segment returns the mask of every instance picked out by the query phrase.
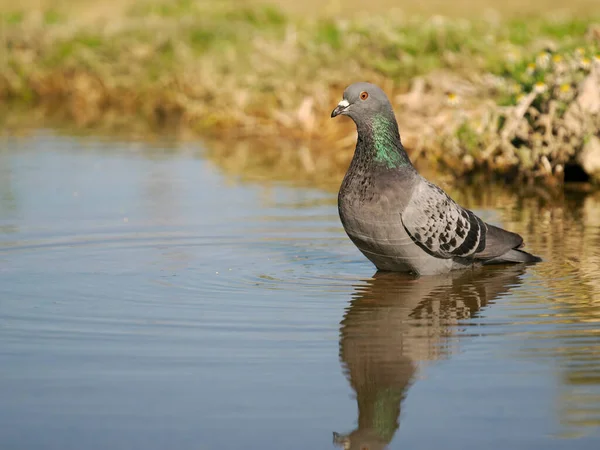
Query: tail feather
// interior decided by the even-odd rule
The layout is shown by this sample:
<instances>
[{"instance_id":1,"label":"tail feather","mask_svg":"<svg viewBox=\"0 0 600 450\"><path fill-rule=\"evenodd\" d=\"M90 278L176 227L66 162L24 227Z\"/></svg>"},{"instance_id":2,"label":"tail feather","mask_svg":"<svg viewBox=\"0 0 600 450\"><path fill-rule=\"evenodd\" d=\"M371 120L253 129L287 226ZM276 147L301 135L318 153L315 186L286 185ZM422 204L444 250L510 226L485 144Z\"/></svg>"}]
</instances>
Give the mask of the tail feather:
<instances>
[{"instance_id":1,"label":"tail feather","mask_svg":"<svg viewBox=\"0 0 600 450\"><path fill-rule=\"evenodd\" d=\"M517 249L511 249L499 256L488 260L483 263L486 265L496 264L515 263L537 263L543 260L539 257L531 254L525 251Z\"/></svg>"}]
</instances>

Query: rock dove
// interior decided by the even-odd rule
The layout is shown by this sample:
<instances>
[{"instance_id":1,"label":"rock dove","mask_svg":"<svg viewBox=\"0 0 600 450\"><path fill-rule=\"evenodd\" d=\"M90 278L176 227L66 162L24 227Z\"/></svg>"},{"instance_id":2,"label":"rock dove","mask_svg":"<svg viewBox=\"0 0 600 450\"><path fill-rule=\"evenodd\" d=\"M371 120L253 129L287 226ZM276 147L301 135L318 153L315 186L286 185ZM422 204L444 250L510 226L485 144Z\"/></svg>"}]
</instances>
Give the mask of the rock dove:
<instances>
[{"instance_id":1,"label":"rock dove","mask_svg":"<svg viewBox=\"0 0 600 450\"><path fill-rule=\"evenodd\" d=\"M386 95L378 86L361 81L346 88L343 97L330 116L347 115L356 123L358 135L355 152L338 194L338 208L341 221L347 234L360 251L381 271L409 272L418 275L437 274L486 264L529 263L540 262L540 258L521 250L524 244L522 236L484 222L471 211L461 207L440 188L422 177L413 166L402 144L395 115Z\"/></svg>"}]
</instances>

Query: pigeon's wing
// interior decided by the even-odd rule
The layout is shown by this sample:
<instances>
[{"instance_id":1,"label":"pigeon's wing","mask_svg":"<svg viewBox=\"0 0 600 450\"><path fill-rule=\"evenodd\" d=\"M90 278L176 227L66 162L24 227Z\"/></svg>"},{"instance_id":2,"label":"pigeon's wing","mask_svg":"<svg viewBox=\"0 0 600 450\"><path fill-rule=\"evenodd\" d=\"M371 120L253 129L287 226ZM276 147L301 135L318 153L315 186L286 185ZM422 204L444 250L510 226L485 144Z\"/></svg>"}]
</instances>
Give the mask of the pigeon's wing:
<instances>
[{"instance_id":1,"label":"pigeon's wing","mask_svg":"<svg viewBox=\"0 0 600 450\"><path fill-rule=\"evenodd\" d=\"M487 225L472 212L461 207L457 204L441 189L428 181L421 179L414 189L411 198L401 216L404 228L415 243L428 253L439 258L470 257L484 250L486 246Z\"/></svg>"},{"instance_id":2,"label":"pigeon's wing","mask_svg":"<svg viewBox=\"0 0 600 450\"><path fill-rule=\"evenodd\" d=\"M524 244L523 238L517 234L503 229L490 224L486 224L486 243L484 249L476 255L478 259L486 260L495 258L504 254L510 250L516 250L522 248Z\"/></svg>"}]
</instances>

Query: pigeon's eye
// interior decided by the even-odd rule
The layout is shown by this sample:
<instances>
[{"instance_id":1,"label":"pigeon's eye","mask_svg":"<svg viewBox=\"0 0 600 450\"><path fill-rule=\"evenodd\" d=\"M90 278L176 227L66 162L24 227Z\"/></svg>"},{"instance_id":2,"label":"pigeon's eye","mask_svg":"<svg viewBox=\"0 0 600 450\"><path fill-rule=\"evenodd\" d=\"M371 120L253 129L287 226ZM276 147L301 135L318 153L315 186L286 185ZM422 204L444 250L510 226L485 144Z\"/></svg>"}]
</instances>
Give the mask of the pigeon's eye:
<instances>
[{"instance_id":1,"label":"pigeon's eye","mask_svg":"<svg viewBox=\"0 0 600 450\"><path fill-rule=\"evenodd\" d=\"M364 91L360 93L360 99L362 100L366 100L368 98L369 94L365 91Z\"/></svg>"}]
</instances>

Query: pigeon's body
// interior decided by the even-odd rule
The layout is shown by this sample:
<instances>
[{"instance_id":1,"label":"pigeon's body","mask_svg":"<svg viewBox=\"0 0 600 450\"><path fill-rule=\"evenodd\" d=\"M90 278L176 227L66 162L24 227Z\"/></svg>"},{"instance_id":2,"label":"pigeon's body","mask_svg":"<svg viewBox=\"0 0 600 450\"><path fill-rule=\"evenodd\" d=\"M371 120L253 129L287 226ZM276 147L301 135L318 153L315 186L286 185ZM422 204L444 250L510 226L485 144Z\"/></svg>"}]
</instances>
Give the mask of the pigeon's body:
<instances>
[{"instance_id":1,"label":"pigeon's body","mask_svg":"<svg viewBox=\"0 0 600 450\"><path fill-rule=\"evenodd\" d=\"M346 176L338 197L339 214L346 233L363 254L380 270L408 272L423 274L443 273L453 269L454 263L452 259L435 257L427 253L412 240L401 221L402 213L408 206L406 198L397 191L399 187L407 192L412 192L413 188L407 179L397 179L396 183L387 180L385 175L365 183L362 176Z\"/></svg>"},{"instance_id":2,"label":"pigeon's body","mask_svg":"<svg viewBox=\"0 0 600 450\"><path fill-rule=\"evenodd\" d=\"M365 83L357 83L346 90L344 99L331 115L347 114L357 123L358 137L355 153L339 192L338 203L340 218L349 237L359 249L379 270L409 272L422 275L442 273L484 264L536 262L540 259L521 250L523 239L518 235L485 223L472 212L459 206L442 190L419 175L411 163L402 145L393 111L384 93L376 86Z\"/></svg>"}]
</instances>

